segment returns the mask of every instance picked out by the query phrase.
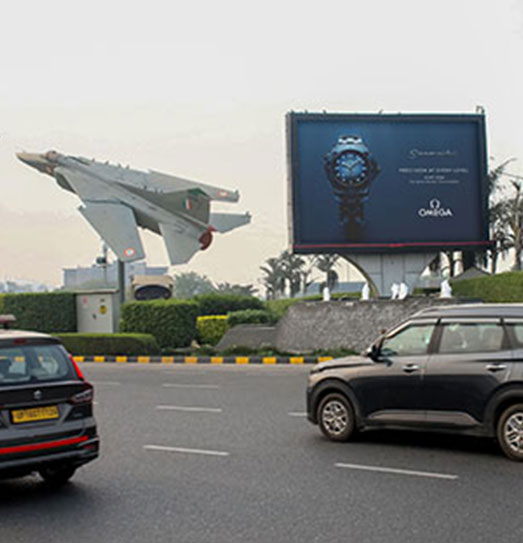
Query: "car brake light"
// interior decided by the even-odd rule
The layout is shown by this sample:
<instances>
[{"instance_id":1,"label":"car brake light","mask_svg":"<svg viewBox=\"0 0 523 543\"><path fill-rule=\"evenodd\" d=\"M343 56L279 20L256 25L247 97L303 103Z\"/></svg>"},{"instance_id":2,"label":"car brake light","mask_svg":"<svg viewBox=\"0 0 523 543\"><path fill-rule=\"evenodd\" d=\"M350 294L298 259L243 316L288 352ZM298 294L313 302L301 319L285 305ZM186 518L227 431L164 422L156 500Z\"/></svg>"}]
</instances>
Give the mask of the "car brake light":
<instances>
[{"instance_id":1,"label":"car brake light","mask_svg":"<svg viewBox=\"0 0 523 543\"><path fill-rule=\"evenodd\" d=\"M88 388L79 393L75 394L69 398L69 402L75 404L92 403L94 396L94 391L92 385L88 385Z\"/></svg>"},{"instance_id":2,"label":"car brake light","mask_svg":"<svg viewBox=\"0 0 523 543\"><path fill-rule=\"evenodd\" d=\"M84 376L73 357L70 353L69 355L69 358L75 370L77 376L80 380L85 381L85 377Z\"/></svg>"}]
</instances>

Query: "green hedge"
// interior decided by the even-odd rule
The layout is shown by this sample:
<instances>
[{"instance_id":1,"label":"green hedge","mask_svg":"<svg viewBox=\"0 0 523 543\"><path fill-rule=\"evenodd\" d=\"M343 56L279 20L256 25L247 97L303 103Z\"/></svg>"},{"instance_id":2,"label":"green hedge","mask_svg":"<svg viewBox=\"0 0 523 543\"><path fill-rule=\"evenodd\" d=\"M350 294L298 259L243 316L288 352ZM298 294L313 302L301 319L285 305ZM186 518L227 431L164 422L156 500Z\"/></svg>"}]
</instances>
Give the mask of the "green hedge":
<instances>
[{"instance_id":1,"label":"green hedge","mask_svg":"<svg viewBox=\"0 0 523 543\"><path fill-rule=\"evenodd\" d=\"M224 315L232 311L247 309L264 309L264 303L258 298L251 296L228 294L211 294L198 295L192 299L200 305L200 315Z\"/></svg>"},{"instance_id":2,"label":"green hedge","mask_svg":"<svg viewBox=\"0 0 523 543\"><path fill-rule=\"evenodd\" d=\"M71 353L75 355L155 355L160 353L159 346L154 336L150 334L135 334L129 333L113 334L91 333L66 333L62 334L53 334L62 341L66 349Z\"/></svg>"},{"instance_id":3,"label":"green hedge","mask_svg":"<svg viewBox=\"0 0 523 543\"><path fill-rule=\"evenodd\" d=\"M453 295L457 297L476 298L486 302L496 303L497 302L523 302L523 272L508 272L500 274L469 279L465 279L451 282Z\"/></svg>"},{"instance_id":4,"label":"green hedge","mask_svg":"<svg viewBox=\"0 0 523 543\"><path fill-rule=\"evenodd\" d=\"M175 348L188 346L196 338L196 318L199 312L199 305L192 301L164 300L156 300L125 303L122 307L121 326L121 332L143 333L152 334L156 339L161 348Z\"/></svg>"},{"instance_id":5,"label":"green hedge","mask_svg":"<svg viewBox=\"0 0 523 543\"><path fill-rule=\"evenodd\" d=\"M240 324L274 324L278 319L270 310L248 309L246 310L242 310L230 312L228 314L228 322L230 327Z\"/></svg>"},{"instance_id":6,"label":"green hedge","mask_svg":"<svg viewBox=\"0 0 523 543\"><path fill-rule=\"evenodd\" d=\"M56 332L75 332L77 328L75 294L70 292L54 292L52 293L13 293L0 295L0 313L13 314L16 318L15 328L36 331L47 333Z\"/></svg>"},{"instance_id":7,"label":"green hedge","mask_svg":"<svg viewBox=\"0 0 523 543\"><path fill-rule=\"evenodd\" d=\"M197 321L197 327L199 339L201 344L212 345L216 345L228 329L229 327L227 315L209 315L207 316L198 316Z\"/></svg>"}]
</instances>

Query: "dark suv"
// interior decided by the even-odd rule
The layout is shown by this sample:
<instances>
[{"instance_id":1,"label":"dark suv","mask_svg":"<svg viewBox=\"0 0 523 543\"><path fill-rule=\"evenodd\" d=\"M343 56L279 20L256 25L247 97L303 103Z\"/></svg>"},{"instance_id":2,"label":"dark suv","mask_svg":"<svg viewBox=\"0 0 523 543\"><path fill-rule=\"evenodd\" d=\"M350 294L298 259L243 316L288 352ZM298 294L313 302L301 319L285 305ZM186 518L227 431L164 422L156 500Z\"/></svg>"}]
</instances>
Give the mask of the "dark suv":
<instances>
[{"instance_id":1,"label":"dark suv","mask_svg":"<svg viewBox=\"0 0 523 543\"><path fill-rule=\"evenodd\" d=\"M78 467L98 457L99 443L96 426L92 411L93 388L85 379L73 360L58 340L45 334L4 329L0 329L0 478L22 477L37 470L46 482L61 484L70 479ZM0 326L10 320L0 315Z\"/></svg>"},{"instance_id":2,"label":"dark suv","mask_svg":"<svg viewBox=\"0 0 523 543\"><path fill-rule=\"evenodd\" d=\"M422 311L380 337L363 356L338 359L318 364L311 370L307 392L307 411L309 420L320 427L325 436L336 441L347 441L356 431L374 428L399 428L428 429L497 438L504 453L513 460L523 461L523 304L478 304L437 307Z\"/></svg>"}]
</instances>

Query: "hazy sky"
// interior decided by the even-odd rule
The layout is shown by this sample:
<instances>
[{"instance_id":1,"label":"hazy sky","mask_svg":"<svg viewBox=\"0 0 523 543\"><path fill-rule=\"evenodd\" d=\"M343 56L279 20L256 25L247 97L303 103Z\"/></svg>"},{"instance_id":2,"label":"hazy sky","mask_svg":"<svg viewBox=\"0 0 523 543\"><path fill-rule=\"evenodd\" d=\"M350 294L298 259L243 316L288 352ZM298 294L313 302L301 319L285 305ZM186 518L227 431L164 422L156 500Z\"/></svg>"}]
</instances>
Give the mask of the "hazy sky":
<instances>
[{"instance_id":1,"label":"hazy sky","mask_svg":"<svg viewBox=\"0 0 523 543\"><path fill-rule=\"evenodd\" d=\"M519 0L441 0L437 2L402 0L330 1L317 2L291 1L147 1L137 6L118 0L79 2L49 0L4 3L0 28L0 278L36 279L55 286L61 284L62 268L91 264L100 251L100 239L76 210L80 200L59 188L53 180L16 161L15 151L44 151L49 149L161 171L240 190L242 200L229 211L253 213L253 224L216 238L211 248L176 270L194 270L216 281L256 283L261 263L287 247L285 113L290 110L342 112L473 112L478 104L486 108L490 155L499 160L518 156L511 171L523 174L523 114L522 103L523 3ZM169 263L160 237L144 234L145 249L151 266Z\"/></svg>"}]
</instances>

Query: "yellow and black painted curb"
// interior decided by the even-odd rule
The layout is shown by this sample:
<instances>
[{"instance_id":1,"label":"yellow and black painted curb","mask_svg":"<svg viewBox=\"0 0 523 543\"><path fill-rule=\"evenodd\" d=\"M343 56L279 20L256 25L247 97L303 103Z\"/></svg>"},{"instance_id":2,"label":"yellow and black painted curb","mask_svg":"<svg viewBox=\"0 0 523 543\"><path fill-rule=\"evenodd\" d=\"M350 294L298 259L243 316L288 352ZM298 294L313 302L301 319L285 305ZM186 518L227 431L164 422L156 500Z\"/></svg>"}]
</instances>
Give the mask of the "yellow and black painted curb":
<instances>
[{"instance_id":1,"label":"yellow and black painted curb","mask_svg":"<svg viewBox=\"0 0 523 543\"><path fill-rule=\"evenodd\" d=\"M74 356L75 362L114 363L169 364L206 364L217 365L224 364L247 365L277 365L285 364L289 365L312 364L332 359L332 357L282 356L271 357L253 356L228 356L224 357L218 356L117 356L109 356L101 355L99 356Z\"/></svg>"}]
</instances>

